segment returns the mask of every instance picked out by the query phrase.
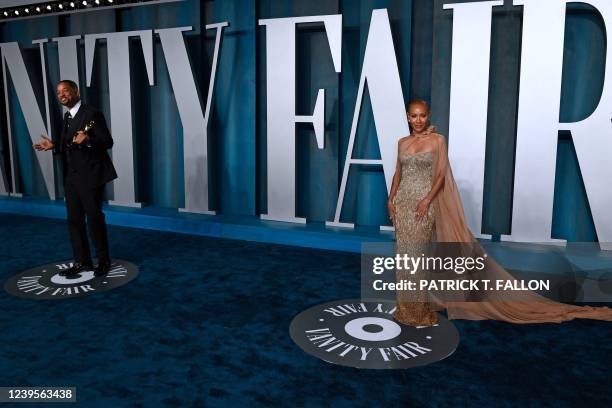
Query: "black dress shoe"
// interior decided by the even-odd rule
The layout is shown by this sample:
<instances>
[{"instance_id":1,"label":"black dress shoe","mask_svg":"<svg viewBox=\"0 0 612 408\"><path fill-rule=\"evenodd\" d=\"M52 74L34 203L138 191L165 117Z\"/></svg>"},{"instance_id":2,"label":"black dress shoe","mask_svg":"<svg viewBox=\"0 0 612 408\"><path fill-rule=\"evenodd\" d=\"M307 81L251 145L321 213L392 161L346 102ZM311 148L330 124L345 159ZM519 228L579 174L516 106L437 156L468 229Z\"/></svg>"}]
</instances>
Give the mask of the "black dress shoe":
<instances>
[{"instance_id":1,"label":"black dress shoe","mask_svg":"<svg viewBox=\"0 0 612 408\"><path fill-rule=\"evenodd\" d=\"M60 276L69 277L73 277L79 274L80 272L85 271L89 271L93 270L93 266L92 264L88 264L74 263L72 267L59 273Z\"/></svg>"},{"instance_id":2,"label":"black dress shoe","mask_svg":"<svg viewBox=\"0 0 612 408\"><path fill-rule=\"evenodd\" d=\"M100 261L94 271L94 275L98 277L107 275L110 270L111 265L111 261Z\"/></svg>"}]
</instances>

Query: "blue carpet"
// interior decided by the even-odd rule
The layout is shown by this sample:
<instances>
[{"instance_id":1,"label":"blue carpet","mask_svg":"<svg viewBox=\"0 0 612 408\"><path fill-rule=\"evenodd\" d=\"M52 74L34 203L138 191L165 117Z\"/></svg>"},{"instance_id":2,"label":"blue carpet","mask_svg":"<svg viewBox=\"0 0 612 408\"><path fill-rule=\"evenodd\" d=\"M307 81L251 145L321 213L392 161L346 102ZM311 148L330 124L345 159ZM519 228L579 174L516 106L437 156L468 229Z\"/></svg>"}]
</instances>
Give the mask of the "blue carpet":
<instances>
[{"instance_id":1,"label":"blue carpet","mask_svg":"<svg viewBox=\"0 0 612 408\"><path fill-rule=\"evenodd\" d=\"M497 322L454 321L462 337L458 349L450 358L432 365L403 371L368 371L330 365L302 352L289 338L288 330L292 317L310 306L332 300L359 297L360 259L356 254L194 236L110 226L111 254L141 266L138 279L110 292L60 301L35 301L13 297L3 292L0 296L0 386L76 386L79 406L103 407L300 406L497 406L611 406L612 324L585 320L560 324L514 325ZM53 261L72 258L65 223L60 220L0 214L0 271L3 282L21 270Z\"/></svg>"}]
</instances>

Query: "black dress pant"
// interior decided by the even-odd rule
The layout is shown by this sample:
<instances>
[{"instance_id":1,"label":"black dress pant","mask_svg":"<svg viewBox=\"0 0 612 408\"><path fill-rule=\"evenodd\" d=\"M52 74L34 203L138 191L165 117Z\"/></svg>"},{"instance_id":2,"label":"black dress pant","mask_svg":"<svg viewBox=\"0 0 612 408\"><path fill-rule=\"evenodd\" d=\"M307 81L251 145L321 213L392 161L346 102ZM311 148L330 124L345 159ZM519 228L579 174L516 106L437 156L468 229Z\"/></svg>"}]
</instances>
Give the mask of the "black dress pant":
<instances>
[{"instance_id":1,"label":"black dress pant","mask_svg":"<svg viewBox=\"0 0 612 408\"><path fill-rule=\"evenodd\" d=\"M77 186L68 176L64 186L66 201L68 225L71 243L75 262L83 264L92 264L87 235L86 220L92 242L93 242L97 257L99 262L110 262L107 233L104 213L102 211L102 207L104 191L104 185L94 188L85 188Z\"/></svg>"}]
</instances>

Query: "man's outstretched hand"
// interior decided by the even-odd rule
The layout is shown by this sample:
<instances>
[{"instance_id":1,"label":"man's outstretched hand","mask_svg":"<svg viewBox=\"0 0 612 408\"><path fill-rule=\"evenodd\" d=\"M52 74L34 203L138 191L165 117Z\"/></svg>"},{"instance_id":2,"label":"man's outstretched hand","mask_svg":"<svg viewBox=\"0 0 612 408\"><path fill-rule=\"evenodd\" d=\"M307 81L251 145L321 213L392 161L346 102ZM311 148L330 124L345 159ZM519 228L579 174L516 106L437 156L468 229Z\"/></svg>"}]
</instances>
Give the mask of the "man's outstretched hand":
<instances>
[{"instance_id":1,"label":"man's outstretched hand","mask_svg":"<svg viewBox=\"0 0 612 408\"><path fill-rule=\"evenodd\" d=\"M53 142L47 137L43 135L41 135L42 139L40 142L32 145L35 150L40 151L46 151L51 150L55 147L54 146Z\"/></svg>"}]
</instances>

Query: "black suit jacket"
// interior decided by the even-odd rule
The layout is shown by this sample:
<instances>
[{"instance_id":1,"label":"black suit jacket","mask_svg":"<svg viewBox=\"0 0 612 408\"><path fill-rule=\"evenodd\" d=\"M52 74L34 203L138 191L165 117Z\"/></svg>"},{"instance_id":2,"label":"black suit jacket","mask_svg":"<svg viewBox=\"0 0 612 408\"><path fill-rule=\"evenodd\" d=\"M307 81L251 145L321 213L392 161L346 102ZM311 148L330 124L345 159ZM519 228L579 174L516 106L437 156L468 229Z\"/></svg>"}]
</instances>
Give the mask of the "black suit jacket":
<instances>
[{"instance_id":1,"label":"black suit jacket","mask_svg":"<svg viewBox=\"0 0 612 408\"><path fill-rule=\"evenodd\" d=\"M59 140L55 142L55 153L61 156L64 180L69 177L80 188L96 188L118 177L107 150L113 147L113 140L109 131L103 114L87 104L82 103L76 115L72 120L72 125L68 130L66 123L62 120L62 129ZM93 127L87 132L88 138L77 148L70 149L66 146L72 139L77 131L84 129L85 125L92 121L94 122Z\"/></svg>"}]
</instances>

